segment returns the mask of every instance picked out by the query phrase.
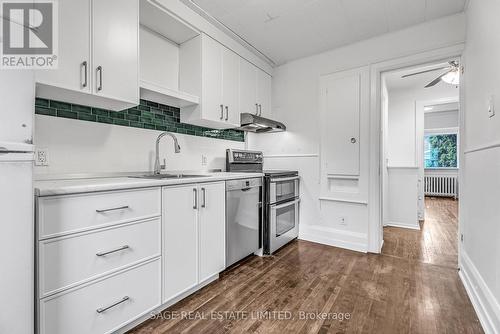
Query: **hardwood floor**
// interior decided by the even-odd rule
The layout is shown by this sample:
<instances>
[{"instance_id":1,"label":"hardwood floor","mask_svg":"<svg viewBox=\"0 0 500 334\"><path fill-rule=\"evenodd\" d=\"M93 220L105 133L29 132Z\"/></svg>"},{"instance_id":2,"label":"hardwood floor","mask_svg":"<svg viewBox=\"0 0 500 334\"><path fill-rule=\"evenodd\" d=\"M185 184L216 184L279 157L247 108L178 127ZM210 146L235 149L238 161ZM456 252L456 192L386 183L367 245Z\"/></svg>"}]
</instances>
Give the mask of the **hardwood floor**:
<instances>
[{"instance_id":1,"label":"hardwood floor","mask_svg":"<svg viewBox=\"0 0 500 334\"><path fill-rule=\"evenodd\" d=\"M381 255L360 253L303 241L296 241L290 244L271 257L251 257L239 265L221 274L220 279L168 309L157 319L150 320L130 332L134 334L187 333L397 333L483 333L481 327L456 270L456 240L453 236L456 231L456 203L433 200L428 202L428 217L421 231L397 230L389 229L386 234L387 242Z\"/></svg>"}]
</instances>

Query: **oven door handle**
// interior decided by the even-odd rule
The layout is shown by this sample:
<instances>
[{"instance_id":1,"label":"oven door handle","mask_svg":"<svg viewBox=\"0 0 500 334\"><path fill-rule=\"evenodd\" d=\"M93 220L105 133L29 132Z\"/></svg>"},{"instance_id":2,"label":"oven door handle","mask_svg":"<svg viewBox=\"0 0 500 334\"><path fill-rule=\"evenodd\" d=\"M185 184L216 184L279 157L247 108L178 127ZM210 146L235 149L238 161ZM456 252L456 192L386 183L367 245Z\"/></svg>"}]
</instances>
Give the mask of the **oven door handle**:
<instances>
[{"instance_id":1,"label":"oven door handle","mask_svg":"<svg viewBox=\"0 0 500 334\"><path fill-rule=\"evenodd\" d=\"M300 201L300 199L298 197L297 199L277 205L272 205L272 209L275 210L290 206L298 204Z\"/></svg>"},{"instance_id":2,"label":"oven door handle","mask_svg":"<svg viewBox=\"0 0 500 334\"><path fill-rule=\"evenodd\" d=\"M293 176L295 177L278 178L271 178L270 181L271 183L282 182L290 181L299 180L300 176Z\"/></svg>"}]
</instances>

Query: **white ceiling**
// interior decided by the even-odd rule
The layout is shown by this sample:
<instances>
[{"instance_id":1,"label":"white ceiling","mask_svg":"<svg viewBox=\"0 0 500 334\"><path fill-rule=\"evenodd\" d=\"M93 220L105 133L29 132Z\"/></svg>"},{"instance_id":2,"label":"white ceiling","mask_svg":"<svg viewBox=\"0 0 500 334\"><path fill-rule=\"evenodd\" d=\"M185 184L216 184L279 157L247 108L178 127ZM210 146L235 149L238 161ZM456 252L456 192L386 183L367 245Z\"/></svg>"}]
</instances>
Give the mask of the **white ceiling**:
<instances>
[{"instance_id":1,"label":"white ceiling","mask_svg":"<svg viewBox=\"0 0 500 334\"><path fill-rule=\"evenodd\" d=\"M193 2L207 13L248 42L278 65L291 60L318 53L420 23L464 11L465 0L182 0Z\"/></svg>"},{"instance_id":2,"label":"white ceiling","mask_svg":"<svg viewBox=\"0 0 500 334\"><path fill-rule=\"evenodd\" d=\"M448 62L442 62L429 65L422 65L389 72L384 75L388 91L397 90L401 90L418 89L422 88L442 74L446 72L446 70L439 69L448 66ZM437 69L434 71L404 78L401 77L405 75L427 70ZM440 82L436 85L449 85L443 82ZM453 61L458 59L449 59Z\"/></svg>"}]
</instances>

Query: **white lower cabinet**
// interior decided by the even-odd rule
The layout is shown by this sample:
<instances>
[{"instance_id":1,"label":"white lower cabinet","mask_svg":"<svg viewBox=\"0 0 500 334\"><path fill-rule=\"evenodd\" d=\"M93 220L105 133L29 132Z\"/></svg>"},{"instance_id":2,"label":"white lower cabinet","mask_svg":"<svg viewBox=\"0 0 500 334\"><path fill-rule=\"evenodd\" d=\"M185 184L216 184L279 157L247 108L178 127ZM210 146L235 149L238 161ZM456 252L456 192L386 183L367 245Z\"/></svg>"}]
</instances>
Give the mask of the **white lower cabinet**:
<instances>
[{"instance_id":1,"label":"white lower cabinet","mask_svg":"<svg viewBox=\"0 0 500 334\"><path fill-rule=\"evenodd\" d=\"M225 182L219 182L172 187L164 187L163 192L163 215L164 219L163 242L164 251L163 256L164 261L163 302L167 302L218 274L225 268Z\"/></svg>"},{"instance_id":2,"label":"white lower cabinet","mask_svg":"<svg viewBox=\"0 0 500 334\"><path fill-rule=\"evenodd\" d=\"M42 300L39 305L40 329L40 334L95 334L112 333L155 308L161 304L160 294L161 286L161 263L159 257L157 259L126 270L114 275Z\"/></svg>"}]
</instances>

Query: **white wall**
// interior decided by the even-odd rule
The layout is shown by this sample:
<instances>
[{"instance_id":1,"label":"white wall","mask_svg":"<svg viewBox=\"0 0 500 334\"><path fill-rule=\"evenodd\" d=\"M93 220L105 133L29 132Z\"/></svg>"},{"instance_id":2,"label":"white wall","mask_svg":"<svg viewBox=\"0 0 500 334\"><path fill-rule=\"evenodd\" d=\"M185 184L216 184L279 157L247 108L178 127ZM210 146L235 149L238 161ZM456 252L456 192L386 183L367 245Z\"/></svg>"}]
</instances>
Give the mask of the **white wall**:
<instances>
[{"instance_id":1,"label":"white wall","mask_svg":"<svg viewBox=\"0 0 500 334\"><path fill-rule=\"evenodd\" d=\"M500 59L500 22L497 17L500 12L500 2L496 0L474 0L469 3L467 11L467 39L465 56L464 93L465 100L464 131L461 135L465 156L461 163L461 232L464 236L464 240L461 244L460 255L461 276L465 283L484 329L488 333L500 333L500 179L500 115L498 111L500 104L500 66L493 65ZM497 116L488 118L487 101L491 95L495 95L495 103L497 107Z\"/></svg>"},{"instance_id":2,"label":"white wall","mask_svg":"<svg viewBox=\"0 0 500 334\"><path fill-rule=\"evenodd\" d=\"M388 150L388 166L417 166L416 153L416 145L421 144L416 142L416 101L426 101L445 98L454 98L458 99L459 89L454 86L441 83L432 88L420 88L400 90L397 89L389 90Z\"/></svg>"},{"instance_id":3,"label":"white wall","mask_svg":"<svg viewBox=\"0 0 500 334\"><path fill-rule=\"evenodd\" d=\"M323 242L358 249L359 242L367 243L369 206L357 203L327 202L319 203L319 145L320 139L319 84L321 75L358 67L434 49L458 44L464 42L464 15L455 15L354 44L317 55L293 61L275 69L273 79L273 117L287 124L288 131L284 133L251 135L248 142L250 148L261 149L268 155L273 155L273 165L285 168L297 168L302 175L308 175L302 182L302 188L308 191L302 193L302 200L309 204L303 206L301 214L301 233L308 228L308 233L323 238ZM332 217L339 214L346 215L348 226L342 226ZM361 157L363 165L369 158L369 152ZM360 134L366 138L370 135L365 132ZM280 159L279 155L287 155ZM362 189L366 194L368 189Z\"/></svg>"},{"instance_id":4,"label":"white wall","mask_svg":"<svg viewBox=\"0 0 500 334\"><path fill-rule=\"evenodd\" d=\"M103 173L152 171L154 166L155 142L160 131L142 129L59 118L49 116L35 115L35 143L38 148L47 148L49 152L49 166L43 167L35 167L35 175L39 177L44 174L56 174ZM180 134L176 134L181 148L181 153L175 154L171 137L165 137L160 144L160 159L166 158L167 170L196 170L220 168L225 170L225 149L230 148L243 149L245 143ZM207 156L207 165L202 167L202 155Z\"/></svg>"}]
</instances>

